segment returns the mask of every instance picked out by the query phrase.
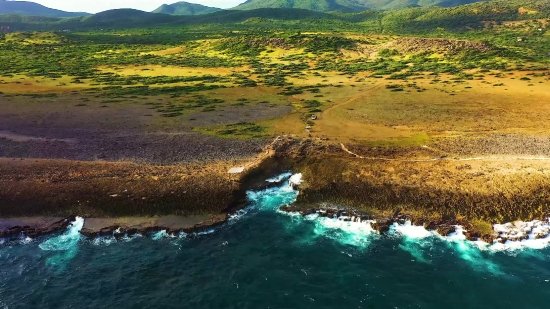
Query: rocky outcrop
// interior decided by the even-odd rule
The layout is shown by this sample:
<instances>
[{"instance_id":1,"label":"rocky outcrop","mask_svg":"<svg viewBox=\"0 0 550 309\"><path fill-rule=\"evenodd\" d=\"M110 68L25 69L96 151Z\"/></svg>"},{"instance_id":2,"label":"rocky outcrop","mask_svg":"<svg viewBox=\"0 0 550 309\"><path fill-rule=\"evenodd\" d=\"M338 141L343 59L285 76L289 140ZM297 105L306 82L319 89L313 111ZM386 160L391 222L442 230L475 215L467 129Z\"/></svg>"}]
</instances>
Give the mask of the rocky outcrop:
<instances>
[{"instance_id":1,"label":"rocky outcrop","mask_svg":"<svg viewBox=\"0 0 550 309\"><path fill-rule=\"evenodd\" d=\"M483 42L437 38L427 38L403 37L384 45L385 48L391 49L395 49L405 54L411 54L428 51L447 53L454 53L466 50L475 50L481 52L487 52L493 49L491 46Z\"/></svg>"},{"instance_id":2,"label":"rocky outcrop","mask_svg":"<svg viewBox=\"0 0 550 309\"><path fill-rule=\"evenodd\" d=\"M26 218L4 219L0 219L0 239L12 240L21 237L26 237L35 238L44 235L58 232L67 228L71 222L75 221L75 217L63 218L65 219L55 218Z\"/></svg>"},{"instance_id":3,"label":"rocky outcrop","mask_svg":"<svg viewBox=\"0 0 550 309\"><path fill-rule=\"evenodd\" d=\"M226 222L228 215L224 214L210 216L192 216L188 217L178 216L148 217L107 218L91 218L85 219L84 226L80 233L88 237L94 237L113 236L116 238L138 234L146 234L165 230L169 235L177 235L181 233L191 234L203 231L220 225Z\"/></svg>"},{"instance_id":4,"label":"rocky outcrop","mask_svg":"<svg viewBox=\"0 0 550 309\"><path fill-rule=\"evenodd\" d=\"M457 222L453 220L446 222L441 221L439 222L426 220L422 218L413 216L397 211L392 215L387 217L379 216L373 216L366 214L354 209L341 209L334 207L318 207L317 209L312 207L305 207L297 205L285 205L280 208L281 211L297 213L303 216L317 213L319 217L324 217L336 219L343 221L355 222L369 224L375 232L384 233L389 232L393 224L403 225L409 222L414 225L421 226L423 225L426 230L435 231L442 236L449 236L457 232ZM469 240L473 241L482 240L491 243L496 239L495 235L482 235L476 232L466 232L465 237Z\"/></svg>"},{"instance_id":5,"label":"rocky outcrop","mask_svg":"<svg viewBox=\"0 0 550 309\"><path fill-rule=\"evenodd\" d=\"M393 221L389 219L387 220L378 220L375 222L371 223L372 228L377 231L381 233L388 232L390 229L390 227L393 223Z\"/></svg>"},{"instance_id":6,"label":"rocky outcrop","mask_svg":"<svg viewBox=\"0 0 550 309\"><path fill-rule=\"evenodd\" d=\"M452 225L449 225L445 224L437 227L436 230L440 235L444 236L448 236L451 234L456 232L456 227Z\"/></svg>"}]
</instances>

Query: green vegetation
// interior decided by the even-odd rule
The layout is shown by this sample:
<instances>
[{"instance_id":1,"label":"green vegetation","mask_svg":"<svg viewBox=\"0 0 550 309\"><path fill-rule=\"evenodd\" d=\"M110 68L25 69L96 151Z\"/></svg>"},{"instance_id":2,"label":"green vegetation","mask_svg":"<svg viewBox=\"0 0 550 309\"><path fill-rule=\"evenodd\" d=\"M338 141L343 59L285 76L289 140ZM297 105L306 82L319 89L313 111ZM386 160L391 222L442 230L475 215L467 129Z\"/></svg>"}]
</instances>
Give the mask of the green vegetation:
<instances>
[{"instance_id":1,"label":"green vegetation","mask_svg":"<svg viewBox=\"0 0 550 309\"><path fill-rule=\"evenodd\" d=\"M484 79L508 77L510 71L526 71L513 78L533 88L545 76L550 64L548 31L550 12L550 1L513 0L507 1L497 0L450 8L408 8L390 12L326 13L295 9L262 9L247 11L222 11L209 14L184 17L150 13L134 10L113 10L89 16L66 19L5 15L0 16L5 23L19 29L37 29L0 33L0 88L4 93L43 96L74 91L111 102L145 99L148 109L166 121L178 121L193 113L206 113L215 124L224 123L212 119L223 119L225 108L236 115L232 125L198 130L215 135L233 137L263 137L270 130L251 122L258 120L237 112L237 106L251 106L262 100L272 101L270 97L276 97L279 105L285 105L298 114L300 129L288 128L292 131L303 131L303 124L312 126L311 114L325 112L342 99L376 82L387 89L384 93L395 96L424 92L431 87L450 96L461 94L452 85L462 84L460 90L473 88L465 81L480 81L506 91L512 83L508 80L488 81ZM417 135L411 138L380 141L380 145L410 145L425 142L425 136ZM265 96L255 102L239 100L251 92L262 92ZM209 123L199 117L191 126L208 127ZM90 106L90 102L75 102L80 106ZM429 80L421 85L416 80ZM281 128L277 132L286 132L287 128Z\"/></svg>"},{"instance_id":2,"label":"green vegetation","mask_svg":"<svg viewBox=\"0 0 550 309\"><path fill-rule=\"evenodd\" d=\"M446 6L455 6L475 2L478 0L454 0L452 1L438 0L386 0L300 0L290 1L284 0L249 0L234 9L247 10L262 8L296 8L305 9L322 12L336 11L349 12L358 12L370 9L381 10L393 10L411 7Z\"/></svg>"},{"instance_id":3,"label":"green vegetation","mask_svg":"<svg viewBox=\"0 0 550 309\"><path fill-rule=\"evenodd\" d=\"M164 4L152 12L155 13L159 13L173 15L194 15L207 14L215 12L222 10L221 9L183 1L171 4Z\"/></svg>"},{"instance_id":4,"label":"green vegetation","mask_svg":"<svg viewBox=\"0 0 550 309\"><path fill-rule=\"evenodd\" d=\"M265 128L251 123L242 122L223 126L207 127L200 127L195 129L196 131L211 135L217 136L225 138L259 138L266 137Z\"/></svg>"},{"instance_id":5,"label":"green vegetation","mask_svg":"<svg viewBox=\"0 0 550 309\"><path fill-rule=\"evenodd\" d=\"M202 30L209 29L224 33L231 29L236 30L250 29L263 30L285 30L347 32L397 34L420 34L433 37L446 37L465 36L480 39L487 37L495 37L497 33L502 41L512 38L498 34L502 24L508 21L530 20L535 25L539 19L550 18L550 0L492 0L453 7L416 7L384 12L378 11L366 11L358 13L331 12L327 13L301 9L292 9L282 6L240 11L230 10L192 16L170 16L127 9L112 10L85 17L62 19L30 18L13 15L0 15L0 23L21 30L55 30L68 29L75 30L136 28L153 27L187 27L198 24ZM525 29L524 35L534 35L536 31Z\"/></svg>"}]
</instances>

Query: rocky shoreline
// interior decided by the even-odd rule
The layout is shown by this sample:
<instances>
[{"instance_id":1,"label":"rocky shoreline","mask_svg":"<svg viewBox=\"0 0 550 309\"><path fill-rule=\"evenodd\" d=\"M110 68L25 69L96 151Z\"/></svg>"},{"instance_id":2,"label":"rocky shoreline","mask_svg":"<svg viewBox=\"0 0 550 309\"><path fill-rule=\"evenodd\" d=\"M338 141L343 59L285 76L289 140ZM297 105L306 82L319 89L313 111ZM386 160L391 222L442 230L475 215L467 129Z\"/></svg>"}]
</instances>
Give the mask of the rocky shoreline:
<instances>
[{"instance_id":1,"label":"rocky shoreline","mask_svg":"<svg viewBox=\"0 0 550 309\"><path fill-rule=\"evenodd\" d=\"M126 234L165 230L170 233L191 233L223 224L231 214L246 206L246 191L279 185L277 181L267 182L266 179L287 171L303 173L304 179L297 202L283 210L305 214L317 213L321 216L341 218L345 220L373 220L372 229L385 233L393 223L402 224L407 221L445 236L455 232L455 225L465 226L466 239L505 242L509 237L518 240L527 238L526 233L504 237L493 231L492 224L522 220L545 220L550 212L550 164L540 160L508 160L496 161L492 158L464 163L459 160L404 162L400 158L424 159L437 155L433 149L422 147L406 149L358 148L354 146L353 151L368 157L394 158L391 160L365 160L346 153L338 144L310 139L303 140L286 136L267 146L272 155L247 159L257 163L241 175L230 175L226 171L247 161L226 161L163 166L122 162L51 160L28 160L0 159L0 215L6 219L0 220L0 238L18 237L22 233L31 237L59 231L65 228L76 214L88 219L81 233L89 237L111 235L118 237ZM319 208L323 205L346 205L350 209L330 208ZM545 238L545 233L535 237Z\"/></svg>"},{"instance_id":2,"label":"rocky shoreline","mask_svg":"<svg viewBox=\"0 0 550 309\"><path fill-rule=\"evenodd\" d=\"M311 208L305 209L299 206L285 205L279 210L290 213L297 213L304 217L309 215L316 214L320 217L324 217L347 222L361 223L370 225L372 229L380 233L384 233L389 232L393 224L403 225L409 222L416 226L422 226L429 231L435 231L442 236L449 236L457 231L456 226L462 223L454 221L433 221L425 222L420 219L416 219L409 215L397 212L391 216L387 217L369 215L357 210L334 207ZM474 232L466 232L465 236L467 240L474 241L482 240L491 243L498 238L498 235L484 235Z\"/></svg>"},{"instance_id":3,"label":"rocky shoreline","mask_svg":"<svg viewBox=\"0 0 550 309\"><path fill-rule=\"evenodd\" d=\"M172 235L200 233L223 224L227 221L229 215L216 215L214 216L193 216L189 217L177 216L147 217L105 218L88 218L84 219L84 227L80 230L80 234L89 238L113 236L115 238L130 237L137 234L146 235L153 232L166 231L167 234ZM61 219L52 217L38 217L20 218L0 219L0 239L8 242L24 238L36 238L42 236L63 232L75 221L77 217L73 216Z\"/></svg>"},{"instance_id":4,"label":"rocky shoreline","mask_svg":"<svg viewBox=\"0 0 550 309\"><path fill-rule=\"evenodd\" d=\"M357 210L353 209L334 207L305 208L293 205L285 205L280 208L281 211L289 213L297 213L303 217L314 215L350 223L367 224L374 230L381 234L389 232L394 225L405 225L409 223L414 226L420 226L429 231L433 231L444 237L453 235L459 233L469 241L482 241L488 244L499 243L504 244L509 241L516 242L532 239L548 239L550 236L550 217L545 220L535 220L531 222L516 222L496 225L493 232L489 234L483 234L477 231L470 231L471 226L467 221L461 222L455 220L445 221L427 221L422 218L416 218L410 215L398 212L389 217L375 216L369 215Z\"/></svg>"},{"instance_id":5,"label":"rocky shoreline","mask_svg":"<svg viewBox=\"0 0 550 309\"><path fill-rule=\"evenodd\" d=\"M50 217L28 217L26 218L14 218L0 219L0 239L13 240L23 237L28 237L33 238L45 235L59 232L66 229L75 219L75 217L62 218Z\"/></svg>"}]
</instances>

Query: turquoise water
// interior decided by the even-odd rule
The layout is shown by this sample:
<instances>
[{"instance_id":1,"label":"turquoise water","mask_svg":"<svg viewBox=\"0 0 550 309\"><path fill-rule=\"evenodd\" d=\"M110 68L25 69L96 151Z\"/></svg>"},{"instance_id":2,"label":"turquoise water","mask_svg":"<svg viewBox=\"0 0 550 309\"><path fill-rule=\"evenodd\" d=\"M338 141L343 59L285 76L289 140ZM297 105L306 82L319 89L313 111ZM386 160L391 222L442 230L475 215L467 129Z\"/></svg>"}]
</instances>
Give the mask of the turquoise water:
<instances>
[{"instance_id":1,"label":"turquoise water","mask_svg":"<svg viewBox=\"0 0 550 309\"><path fill-rule=\"evenodd\" d=\"M284 214L277 212L279 206L295 200L298 193L285 184L280 187L249 193L250 207L242 211L222 227L196 235L179 235L175 237L162 233L118 240L107 238L89 240L80 237L78 231L84 222L80 218L62 234L36 239L23 239L0 247L0 309L11 308L548 308L550 297L550 250L522 248L507 250L483 247L463 240L458 235L442 238L421 228L407 225L394 227L388 235L378 235L366 224Z\"/></svg>"}]
</instances>

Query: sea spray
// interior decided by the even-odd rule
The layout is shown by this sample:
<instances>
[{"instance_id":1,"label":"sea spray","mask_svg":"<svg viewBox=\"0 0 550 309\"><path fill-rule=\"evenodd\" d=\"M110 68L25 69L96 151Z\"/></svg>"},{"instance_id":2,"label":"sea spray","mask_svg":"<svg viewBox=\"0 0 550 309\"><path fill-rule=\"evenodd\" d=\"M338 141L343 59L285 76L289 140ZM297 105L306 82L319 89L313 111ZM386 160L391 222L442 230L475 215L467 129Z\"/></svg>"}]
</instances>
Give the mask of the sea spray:
<instances>
[{"instance_id":1,"label":"sea spray","mask_svg":"<svg viewBox=\"0 0 550 309\"><path fill-rule=\"evenodd\" d=\"M489 250L498 251L509 251L529 249L542 249L550 246L550 219L545 221L536 220L528 222L518 221L512 223L500 224L496 224L493 226L494 230L499 236L495 243L488 247Z\"/></svg>"},{"instance_id":2,"label":"sea spray","mask_svg":"<svg viewBox=\"0 0 550 309\"><path fill-rule=\"evenodd\" d=\"M301 185L303 180L302 181L303 175L300 173L292 175L289 179L289 185L294 188L295 188Z\"/></svg>"},{"instance_id":3,"label":"sea spray","mask_svg":"<svg viewBox=\"0 0 550 309\"><path fill-rule=\"evenodd\" d=\"M291 172L287 172L282 174L281 174L265 180L267 181L265 182L274 183L281 183L285 180L290 178L293 174Z\"/></svg>"},{"instance_id":4,"label":"sea spray","mask_svg":"<svg viewBox=\"0 0 550 309\"><path fill-rule=\"evenodd\" d=\"M278 186L257 191L247 191L247 197L250 204L248 208L240 215L248 213L252 209L258 210L277 211L282 206L286 204L291 204L295 202L298 195L298 191L294 190L293 185L301 184L301 174L297 174L291 175L290 173L286 173L273 178L281 178L281 185ZM286 184L284 180L288 180Z\"/></svg>"},{"instance_id":5,"label":"sea spray","mask_svg":"<svg viewBox=\"0 0 550 309\"><path fill-rule=\"evenodd\" d=\"M72 248L77 244L80 239L80 231L83 227L84 223L84 219L81 217L76 217L75 221L71 222L71 224L67 227L67 231L61 235L49 239L39 245L42 250L49 251L63 251L68 250Z\"/></svg>"},{"instance_id":6,"label":"sea spray","mask_svg":"<svg viewBox=\"0 0 550 309\"><path fill-rule=\"evenodd\" d=\"M379 234L372 227L370 223L372 221L359 221L361 222L345 220L338 218L319 217L315 219L315 224L314 233L319 236L323 236L336 241L342 244L347 245L364 248L368 246Z\"/></svg>"},{"instance_id":7,"label":"sea spray","mask_svg":"<svg viewBox=\"0 0 550 309\"><path fill-rule=\"evenodd\" d=\"M49 239L40 244L39 247L41 250L48 251L59 252L54 255L49 257L46 261L46 265L47 265L59 271L64 270L67 263L76 256L78 249L78 244L81 238L80 230L82 230L84 223L84 219L81 217L76 217L75 221L71 222L66 231L61 235Z\"/></svg>"},{"instance_id":8,"label":"sea spray","mask_svg":"<svg viewBox=\"0 0 550 309\"><path fill-rule=\"evenodd\" d=\"M159 240L169 238L173 238L176 236L169 234L168 234L166 230L160 230L162 231L155 232L152 237L153 240Z\"/></svg>"}]
</instances>

